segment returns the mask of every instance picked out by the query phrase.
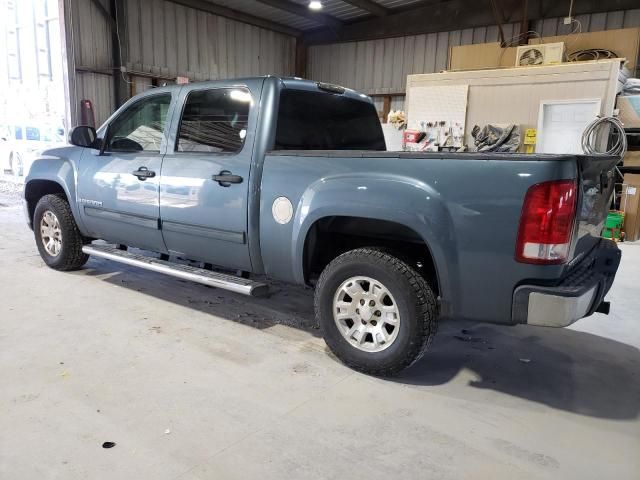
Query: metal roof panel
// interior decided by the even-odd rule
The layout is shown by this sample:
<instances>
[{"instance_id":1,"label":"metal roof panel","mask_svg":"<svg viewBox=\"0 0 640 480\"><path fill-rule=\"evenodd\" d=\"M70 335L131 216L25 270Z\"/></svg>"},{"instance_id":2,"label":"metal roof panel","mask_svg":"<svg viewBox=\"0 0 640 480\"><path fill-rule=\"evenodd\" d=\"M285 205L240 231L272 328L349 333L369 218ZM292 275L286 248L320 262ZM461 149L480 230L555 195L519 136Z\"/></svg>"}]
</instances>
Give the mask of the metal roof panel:
<instances>
[{"instance_id":1,"label":"metal roof panel","mask_svg":"<svg viewBox=\"0 0 640 480\"><path fill-rule=\"evenodd\" d=\"M226 7L274 22L301 30L307 30L322 27L322 23L270 6L257 0L206 0L211 3ZM322 13L332 16L341 21L347 22L356 21L371 16L370 13L343 0L321 0L323 5ZM422 2L424 0L371 0L391 10L401 8ZM309 0L288 0L304 6L308 6Z\"/></svg>"},{"instance_id":2,"label":"metal roof panel","mask_svg":"<svg viewBox=\"0 0 640 480\"><path fill-rule=\"evenodd\" d=\"M301 30L306 30L324 26L319 23L283 10L277 9L256 0L207 0L211 3L230 8L239 12L245 13L287 26Z\"/></svg>"}]
</instances>

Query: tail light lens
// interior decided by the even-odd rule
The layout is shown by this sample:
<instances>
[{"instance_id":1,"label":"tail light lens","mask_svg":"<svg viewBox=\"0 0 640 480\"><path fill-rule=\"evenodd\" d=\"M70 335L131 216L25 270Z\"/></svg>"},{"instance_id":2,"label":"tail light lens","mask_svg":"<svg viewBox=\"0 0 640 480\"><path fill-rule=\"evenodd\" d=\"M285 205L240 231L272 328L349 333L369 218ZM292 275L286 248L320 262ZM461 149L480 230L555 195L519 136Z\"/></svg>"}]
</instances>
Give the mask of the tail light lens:
<instances>
[{"instance_id":1,"label":"tail light lens","mask_svg":"<svg viewBox=\"0 0 640 480\"><path fill-rule=\"evenodd\" d=\"M557 264L564 263L568 258L576 210L577 184L576 180L561 180L537 184L530 187L526 194L522 211L518 233L515 259L520 262L538 264Z\"/></svg>"}]
</instances>

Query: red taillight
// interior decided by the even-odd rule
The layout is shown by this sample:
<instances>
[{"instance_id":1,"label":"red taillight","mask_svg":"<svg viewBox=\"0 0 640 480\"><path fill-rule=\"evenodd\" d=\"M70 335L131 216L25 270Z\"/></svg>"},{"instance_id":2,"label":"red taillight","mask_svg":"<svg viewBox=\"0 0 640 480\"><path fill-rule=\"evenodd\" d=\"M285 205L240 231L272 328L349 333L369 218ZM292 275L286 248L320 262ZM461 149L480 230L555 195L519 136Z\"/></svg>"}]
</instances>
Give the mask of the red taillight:
<instances>
[{"instance_id":1,"label":"red taillight","mask_svg":"<svg viewBox=\"0 0 640 480\"><path fill-rule=\"evenodd\" d=\"M526 194L521 216L516 246L516 260L523 263L546 264L555 264L564 263L568 257L576 210L577 184L575 180L561 180L537 184L530 187Z\"/></svg>"}]
</instances>

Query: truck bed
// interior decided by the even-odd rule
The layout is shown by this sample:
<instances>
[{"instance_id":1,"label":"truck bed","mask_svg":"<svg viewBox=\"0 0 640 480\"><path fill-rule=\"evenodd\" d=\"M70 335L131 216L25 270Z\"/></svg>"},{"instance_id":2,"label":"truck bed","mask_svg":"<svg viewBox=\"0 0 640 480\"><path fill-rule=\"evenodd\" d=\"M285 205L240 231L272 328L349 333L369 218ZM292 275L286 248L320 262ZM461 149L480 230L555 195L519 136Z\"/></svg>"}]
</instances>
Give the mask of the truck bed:
<instances>
[{"instance_id":1,"label":"truck bed","mask_svg":"<svg viewBox=\"0 0 640 480\"><path fill-rule=\"evenodd\" d=\"M274 226L270 208L262 208L260 222L261 250L266 272L279 278L301 281L302 267L297 260L303 257L305 236L312 224L326 215L383 218L414 229L428 246L437 268L441 286L443 315L512 324L511 299L515 288L525 280L534 279L544 282L560 278L598 243L613 186L613 180L600 189L601 175L609 176L618 159L614 157L594 157L575 155L535 155L500 153L443 153L325 150L281 150L268 152L264 161L261 194L262 204L270 206L277 196L286 196L295 207L295 220L287 225ZM517 232L525 194L530 186L547 181L579 178L578 219L570 261L560 265L535 265L516 262L514 256ZM292 248L281 248L293 242Z\"/></svg>"}]
</instances>

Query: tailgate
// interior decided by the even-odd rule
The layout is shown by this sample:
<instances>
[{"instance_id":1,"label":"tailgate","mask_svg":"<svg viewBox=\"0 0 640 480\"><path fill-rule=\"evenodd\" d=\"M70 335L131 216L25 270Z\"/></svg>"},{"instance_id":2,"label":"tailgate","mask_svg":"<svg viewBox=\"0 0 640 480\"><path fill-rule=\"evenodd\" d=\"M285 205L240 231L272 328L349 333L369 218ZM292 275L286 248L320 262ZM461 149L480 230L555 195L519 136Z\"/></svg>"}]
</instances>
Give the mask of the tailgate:
<instances>
[{"instance_id":1,"label":"tailgate","mask_svg":"<svg viewBox=\"0 0 640 480\"><path fill-rule=\"evenodd\" d=\"M579 202L577 211L578 227L572 263L580 257L587 253L599 242L606 217L611 205L612 196L614 191L615 175L614 168L621 158L612 156L578 156L579 185L580 191Z\"/></svg>"}]
</instances>

